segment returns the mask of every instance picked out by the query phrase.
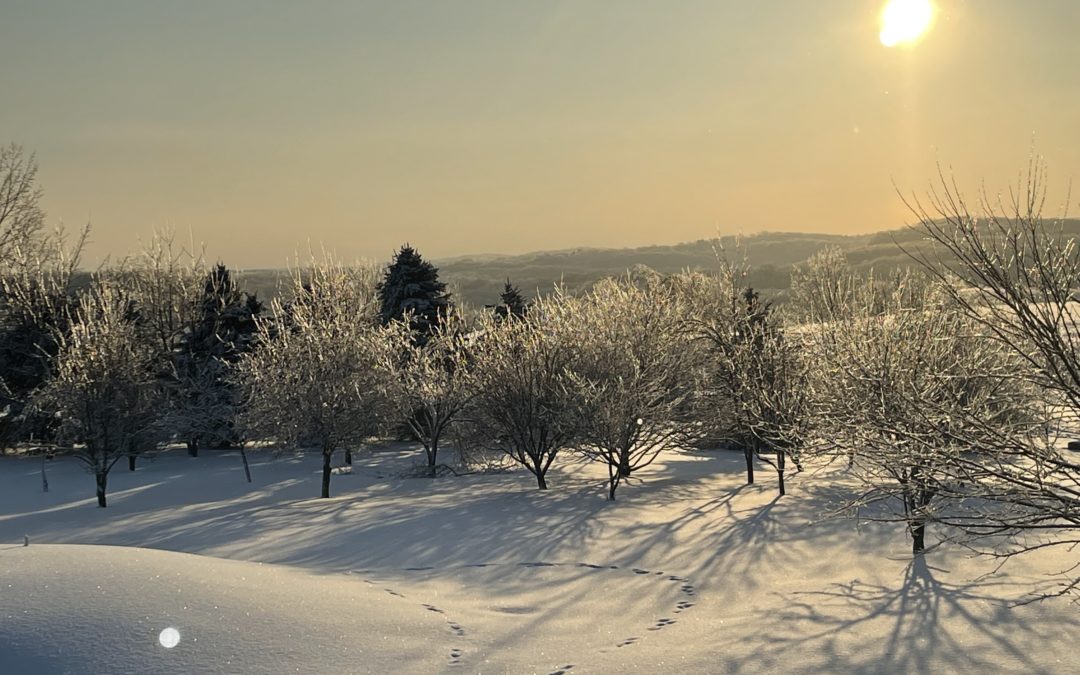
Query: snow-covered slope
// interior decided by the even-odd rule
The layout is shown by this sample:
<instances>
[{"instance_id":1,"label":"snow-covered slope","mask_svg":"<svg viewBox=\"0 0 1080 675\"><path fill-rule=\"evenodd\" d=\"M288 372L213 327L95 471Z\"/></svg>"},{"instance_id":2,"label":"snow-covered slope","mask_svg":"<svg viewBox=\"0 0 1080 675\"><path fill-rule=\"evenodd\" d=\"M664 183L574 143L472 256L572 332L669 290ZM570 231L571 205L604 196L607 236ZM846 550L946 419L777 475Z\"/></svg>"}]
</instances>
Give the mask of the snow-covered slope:
<instances>
[{"instance_id":1,"label":"snow-covered slope","mask_svg":"<svg viewBox=\"0 0 1080 675\"><path fill-rule=\"evenodd\" d=\"M602 672L1077 672L1080 614L1067 598L1013 607L1037 588L1053 590L1057 573L1076 561L1075 552L1052 549L1015 561L996 573L994 561L969 557L959 548L939 548L914 564L902 526L823 518L850 489L842 475L798 476L789 483L790 495L778 500L767 469L754 486L743 486L740 457L722 453L673 453L620 488L615 504L604 501L601 471L566 463L551 476L551 490L541 494L527 474L407 480L396 477L419 453L396 448L358 459L353 475L334 476L331 500L317 499L319 458L253 458L254 484L244 482L238 457L226 452L193 459L169 452L131 472L115 470L108 509L95 508L92 479L64 458L49 464L50 493L41 492L38 460L0 457L0 672L450 672L577 673ZM182 640L171 651L157 643L161 629L177 627Z\"/></svg>"},{"instance_id":2,"label":"snow-covered slope","mask_svg":"<svg viewBox=\"0 0 1080 675\"><path fill-rule=\"evenodd\" d=\"M315 672L338 673L437 672L454 658L456 637L438 617L358 577L316 575L284 567L135 548L101 546L35 545L0 549L0 671L10 673L226 673ZM168 649L170 630L177 643Z\"/></svg>"}]
</instances>

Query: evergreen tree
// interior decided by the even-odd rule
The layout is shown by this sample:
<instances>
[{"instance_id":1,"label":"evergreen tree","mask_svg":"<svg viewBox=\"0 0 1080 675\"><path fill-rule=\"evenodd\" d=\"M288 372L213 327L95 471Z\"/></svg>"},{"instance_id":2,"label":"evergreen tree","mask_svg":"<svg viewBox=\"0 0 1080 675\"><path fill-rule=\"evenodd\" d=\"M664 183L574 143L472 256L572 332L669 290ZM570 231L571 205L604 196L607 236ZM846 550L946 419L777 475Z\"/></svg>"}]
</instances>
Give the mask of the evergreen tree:
<instances>
[{"instance_id":1,"label":"evergreen tree","mask_svg":"<svg viewBox=\"0 0 1080 675\"><path fill-rule=\"evenodd\" d=\"M227 370L245 353L253 348L257 330L257 320L264 307L256 296L240 290L236 285L227 267L219 263L207 275L200 302L197 320L184 335L176 355L178 380L180 424L191 454L195 457L201 445L227 447L237 442L234 423L236 412L235 394L227 379Z\"/></svg>"},{"instance_id":2,"label":"evergreen tree","mask_svg":"<svg viewBox=\"0 0 1080 675\"><path fill-rule=\"evenodd\" d=\"M451 300L445 284L439 280L437 268L423 259L417 251L407 244L399 250L391 264L387 266L382 280L378 285L381 324L388 325L393 321L403 319L407 314L411 314L410 327L418 344L423 344L438 326L451 305Z\"/></svg>"},{"instance_id":3,"label":"evergreen tree","mask_svg":"<svg viewBox=\"0 0 1080 675\"><path fill-rule=\"evenodd\" d=\"M71 296L57 294L47 295L48 291L32 289L21 298L14 298L0 290L0 443L11 444L31 438L46 440L50 438L54 422L48 415L34 414L27 416L26 406L33 392L45 382L54 369L53 361L59 348L57 336L66 331L70 309L74 301Z\"/></svg>"},{"instance_id":4,"label":"evergreen tree","mask_svg":"<svg viewBox=\"0 0 1080 675\"><path fill-rule=\"evenodd\" d=\"M500 296L500 302L495 308L495 315L499 318L512 318L516 319L524 317L528 311L528 304L520 292L518 288L507 279L504 286L504 289Z\"/></svg>"}]
</instances>

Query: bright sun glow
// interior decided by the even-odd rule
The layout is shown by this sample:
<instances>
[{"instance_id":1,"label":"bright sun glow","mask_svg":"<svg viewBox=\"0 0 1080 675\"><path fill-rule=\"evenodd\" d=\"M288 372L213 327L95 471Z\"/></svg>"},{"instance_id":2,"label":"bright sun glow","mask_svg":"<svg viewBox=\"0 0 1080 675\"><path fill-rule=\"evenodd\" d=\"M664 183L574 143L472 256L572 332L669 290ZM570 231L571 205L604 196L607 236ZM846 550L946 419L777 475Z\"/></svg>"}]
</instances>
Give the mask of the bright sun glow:
<instances>
[{"instance_id":1,"label":"bright sun glow","mask_svg":"<svg viewBox=\"0 0 1080 675\"><path fill-rule=\"evenodd\" d=\"M881 25L880 40L882 44L888 47L915 42L928 30L934 18L935 8L931 0L889 0L881 14Z\"/></svg>"}]
</instances>

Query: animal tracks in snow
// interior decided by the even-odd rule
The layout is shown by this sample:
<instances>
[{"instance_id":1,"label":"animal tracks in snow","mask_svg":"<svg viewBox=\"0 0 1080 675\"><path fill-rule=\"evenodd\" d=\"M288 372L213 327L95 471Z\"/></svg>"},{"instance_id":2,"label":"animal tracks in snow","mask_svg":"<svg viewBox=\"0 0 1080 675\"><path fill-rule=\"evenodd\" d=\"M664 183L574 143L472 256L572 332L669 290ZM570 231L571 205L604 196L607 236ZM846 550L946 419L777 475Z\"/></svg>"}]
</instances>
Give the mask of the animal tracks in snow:
<instances>
[{"instance_id":1,"label":"animal tracks in snow","mask_svg":"<svg viewBox=\"0 0 1080 675\"><path fill-rule=\"evenodd\" d=\"M697 590L687 577L636 567L623 568L617 565L603 565L585 561L573 562L523 561L519 562L482 562L444 567L434 566L414 566L386 569L385 572L394 572L401 584L400 573L421 574L427 579L447 573L470 569L505 568L545 569L572 568L599 574L628 574L636 578L651 578L658 584L669 587L673 586L679 599L670 606L669 611L644 628L648 632L657 632L676 624L676 619L671 616L681 614L693 608L695 603L690 600L696 596ZM417 607L438 615L445 620L448 631L455 639L468 639L469 633L463 624L452 618L444 608L425 602L419 602ZM512 616L523 616L543 613L543 606L521 605L490 606L489 611ZM448 666L461 667L465 665L468 652L463 646L455 646L449 651ZM614 646L618 648L630 647L641 642L640 634L617 641ZM367 583L381 586L384 591L405 601L410 601L406 595L390 587L365 579ZM573 663L556 667L549 675L568 675L573 668ZM374 575L379 572L375 570L360 570L361 573Z\"/></svg>"}]
</instances>

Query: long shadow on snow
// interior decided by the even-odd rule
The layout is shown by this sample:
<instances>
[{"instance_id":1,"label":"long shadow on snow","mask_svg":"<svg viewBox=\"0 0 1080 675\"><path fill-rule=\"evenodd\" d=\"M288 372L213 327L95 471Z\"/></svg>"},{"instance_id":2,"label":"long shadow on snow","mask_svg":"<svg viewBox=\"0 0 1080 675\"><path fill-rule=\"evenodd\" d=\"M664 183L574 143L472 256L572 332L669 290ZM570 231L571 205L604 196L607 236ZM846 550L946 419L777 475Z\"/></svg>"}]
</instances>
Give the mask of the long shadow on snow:
<instances>
[{"instance_id":1,"label":"long shadow on snow","mask_svg":"<svg viewBox=\"0 0 1080 675\"><path fill-rule=\"evenodd\" d=\"M958 672L996 672L1004 668L1031 673L1054 673L1031 658L1040 640L1068 640L1080 627L1080 617L1061 605L1069 600L1059 598L1017 607L1015 600L1033 592L1030 583L984 578L958 583L942 581L935 573L947 572L928 565L924 556L916 556L907 566L898 587L854 581L834 585L827 590L801 593L784 598L784 609L758 613L748 620L762 636L768 636L766 647L727 666L736 671L783 669L790 672L849 672L856 673L953 671ZM718 652L729 655L738 645L719 645ZM966 647L974 640L991 647L975 649ZM1053 611L1052 623L1040 616Z\"/></svg>"}]
</instances>

